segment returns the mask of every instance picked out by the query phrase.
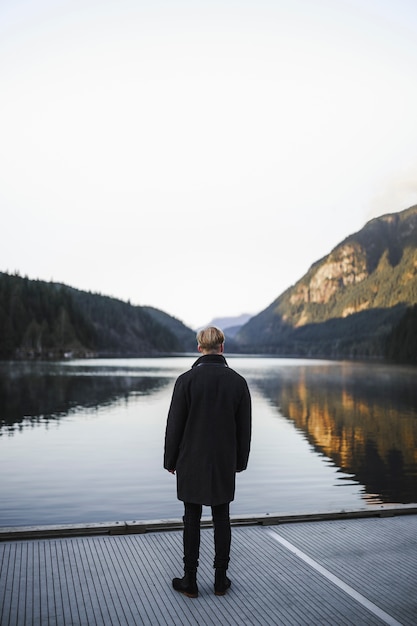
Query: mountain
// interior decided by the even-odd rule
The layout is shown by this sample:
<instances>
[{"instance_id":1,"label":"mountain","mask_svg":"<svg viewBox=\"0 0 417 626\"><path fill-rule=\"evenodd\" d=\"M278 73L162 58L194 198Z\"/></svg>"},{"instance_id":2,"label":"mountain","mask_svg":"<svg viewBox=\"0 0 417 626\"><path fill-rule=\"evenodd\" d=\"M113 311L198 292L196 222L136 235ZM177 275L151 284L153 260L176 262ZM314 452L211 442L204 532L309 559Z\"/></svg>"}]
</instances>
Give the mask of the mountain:
<instances>
[{"instance_id":1,"label":"mountain","mask_svg":"<svg viewBox=\"0 0 417 626\"><path fill-rule=\"evenodd\" d=\"M152 318L164 328L170 331L175 336L179 343L181 352L188 352L186 351L196 352L197 345L195 332L189 328L181 321L158 309L149 306L145 306L141 308Z\"/></svg>"},{"instance_id":2,"label":"mountain","mask_svg":"<svg viewBox=\"0 0 417 626\"><path fill-rule=\"evenodd\" d=\"M215 318L210 322L204 326L200 326L198 330L210 326L214 326L223 330L223 331L228 338L233 338L241 327L246 323L247 323L252 316L246 313L236 316L228 316Z\"/></svg>"},{"instance_id":3,"label":"mountain","mask_svg":"<svg viewBox=\"0 0 417 626\"><path fill-rule=\"evenodd\" d=\"M80 356L144 356L188 351L195 342L193 331L174 318L156 309L137 306L103 295L80 291L66 285L33 280L0 272L0 358L60 358L65 355Z\"/></svg>"},{"instance_id":4,"label":"mountain","mask_svg":"<svg viewBox=\"0 0 417 626\"><path fill-rule=\"evenodd\" d=\"M410 332L415 314L411 308L417 301L417 205L402 212L383 216L370 221L358 232L348 237L333 249L330 254L313 264L306 274L295 284L282 294L263 311L249 320L239 331L235 338L241 351L245 351L286 355L344 357L395 357L397 348L403 350L400 338L402 333Z\"/></svg>"}]
</instances>

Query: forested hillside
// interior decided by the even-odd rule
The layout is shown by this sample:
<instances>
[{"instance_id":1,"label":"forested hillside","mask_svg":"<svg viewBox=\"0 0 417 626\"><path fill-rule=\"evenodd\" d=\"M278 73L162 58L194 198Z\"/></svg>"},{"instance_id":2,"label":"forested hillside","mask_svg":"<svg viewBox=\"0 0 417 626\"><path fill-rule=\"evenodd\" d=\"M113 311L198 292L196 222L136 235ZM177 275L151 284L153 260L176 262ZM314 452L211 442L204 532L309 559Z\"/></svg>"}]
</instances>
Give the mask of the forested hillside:
<instances>
[{"instance_id":1,"label":"forested hillside","mask_svg":"<svg viewBox=\"0 0 417 626\"><path fill-rule=\"evenodd\" d=\"M417 355L412 350L410 340L415 325L416 311L412 308L417 302L417 206L398 213L383 216L367 223L362 230L348 237L327 256L312 265L309 271L294 285L277 298L272 304L242 327L236 337L241 350L285 355L347 357L385 357L417 361Z\"/></svg>"},{"instance_id":2,"label":"forested hillside","mask_svg":"<svg viewBox=\"0 0 417 626\"><path fill-rule=\"evenodd\" d=\"M304 276L263 311L249 320L234 336L227 336L227 351L294 356L347 358L386 358L417 363L417 206L400 213L382 216L366 224L362 230L348 237L327 256L315 263ZM57 283L49 283L0 272L0 358L60 358L64 356L130 356L195 352L195 333L181 322L164 312L149 306L141 307L106 296L85 292Z\"/></svg>"},{"instance_id":3,"label":"forested hillside","mask_svg":"<svg viewBox=\"0 0 417 626\"><path fill-rule=\"evenodd\" d=\"M158 310L137 306L106 296L80 291L58 283L51 283L0 273L0 358L58 358L67 355L84 357L93 355L130 356L183 352L195 348L194 332L180 322Z\"/></svg>"}]
</instances>

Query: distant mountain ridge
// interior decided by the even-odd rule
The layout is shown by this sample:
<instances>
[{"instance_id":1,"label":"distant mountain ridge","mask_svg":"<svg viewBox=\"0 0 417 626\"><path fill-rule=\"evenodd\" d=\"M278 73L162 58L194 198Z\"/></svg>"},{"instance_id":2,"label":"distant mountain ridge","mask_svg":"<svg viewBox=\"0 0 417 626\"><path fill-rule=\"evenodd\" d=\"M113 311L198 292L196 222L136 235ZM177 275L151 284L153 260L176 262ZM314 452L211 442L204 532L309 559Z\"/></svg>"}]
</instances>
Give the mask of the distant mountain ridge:
<instances>
[{"instance_id":1,"label":"distant mountain ridge","mask_svg":"<svg viewBox=\"0 0 417 626\"><path fill-rule=\"evenodd\" d=\"M242 326L249 321L252 316L246 313L235 316L227 316L215 318L210 322L204 326L200 326L198 330L210 326L214 326L223 330L228 338L233 338Z\"/></svg>"},{"instance_id":2,"label":"distant mountain ridge","mask_svg":"<svg viewBox=\"0 0 417 626\"><path fill-rule=\"evenodd\" d=\"M417 205L398 213L390 214L371 220L361 230L345 239L325 257L314 263L304 276L240 329L235 338L240 350L289 355L358 356L385 356L393 351L391 335L410 307L417 304Z\"/></svg>"}]
</instances>

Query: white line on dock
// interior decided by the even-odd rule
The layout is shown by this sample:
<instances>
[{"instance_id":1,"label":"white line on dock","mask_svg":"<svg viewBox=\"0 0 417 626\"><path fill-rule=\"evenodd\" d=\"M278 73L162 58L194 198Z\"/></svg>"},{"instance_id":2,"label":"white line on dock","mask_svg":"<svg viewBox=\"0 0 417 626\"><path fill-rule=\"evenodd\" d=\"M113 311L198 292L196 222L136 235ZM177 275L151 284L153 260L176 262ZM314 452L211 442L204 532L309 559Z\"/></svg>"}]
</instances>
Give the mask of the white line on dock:
<instances>
[{"instance_id":1,"label":"white line on dock","mask_svg":"<svg viewBox=\"0 0 417 626\"><path fill-rule=\"evenodd\" d=\"M286 548L342 590L383 621L389 626L402 626L402 624L354 589L348 585L299 549L281 536L275 531L267 528L266 532L269 536Z\"/></svg>"}]
</instances>

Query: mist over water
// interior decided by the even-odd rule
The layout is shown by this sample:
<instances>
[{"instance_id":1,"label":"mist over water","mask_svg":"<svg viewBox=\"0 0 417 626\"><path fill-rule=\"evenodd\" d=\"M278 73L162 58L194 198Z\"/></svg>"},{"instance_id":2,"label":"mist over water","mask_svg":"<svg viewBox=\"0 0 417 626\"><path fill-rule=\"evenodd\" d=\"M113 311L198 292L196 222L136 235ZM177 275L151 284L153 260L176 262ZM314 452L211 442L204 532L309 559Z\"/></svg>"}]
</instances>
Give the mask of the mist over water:
<instances>
[{"instance_id":1,"label":"mist over water","mask_svg":"<svg viewBox=\"0 0 417 626\"><path fill-rule=\"evenodd\" d=\"M196 357L75 361L57 363L0 363L0 526L177 518L182 515L182 503L177 501L175 478L162 468L165 423L174 382L178 375L190 367ZM232 515L321 512L380 507L390 503L417 503L417 368L380 364L297 360L270 358L226 357L230 365L247 378L253 398L253 434L251 455L247 471L237 475L236 499L232 505Z\"/></svg>"}]
</instances>

